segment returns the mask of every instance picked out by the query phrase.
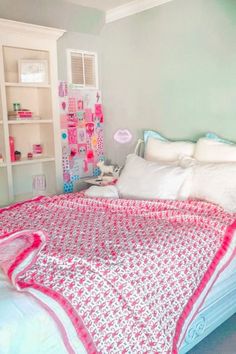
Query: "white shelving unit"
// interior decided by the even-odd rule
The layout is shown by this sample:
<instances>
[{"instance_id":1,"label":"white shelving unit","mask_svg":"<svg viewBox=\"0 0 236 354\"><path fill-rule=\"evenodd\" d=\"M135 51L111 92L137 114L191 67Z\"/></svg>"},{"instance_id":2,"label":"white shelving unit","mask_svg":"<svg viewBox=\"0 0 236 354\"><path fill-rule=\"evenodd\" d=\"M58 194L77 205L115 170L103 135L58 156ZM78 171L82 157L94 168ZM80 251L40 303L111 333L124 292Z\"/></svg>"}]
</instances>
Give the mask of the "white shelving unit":
<instances>
[{"instance_id":1,"label":"white shelving unit","mask_svg":"<svg viewBox=\"0 0 236 354\"><path fill-rule=\"evenodd\" d=\"M50 88L51 86L47 84L48 85L43 84L39 84L38 82L38 84L24 83L5 82L5 86L8 87L19 87L36 88Z\"/></svg>"},{"instance_id":2,"label":"white shelving unit","mask_svg":"<svg viewBox=\"0 0 236 354\"><path fill-rule=\"evenodd\" d=\"M40 119L26 119L24 120L12 120L8 121L9 126L10 125L19 124L39 124L48 123L52 123L52 120Z\"/></svg>"},{"instance_id":3,"label":"white shelving unit","mask_svg":"<svg viewBox=\"0 0 236 354\"><path fill-rule=\"evenodd\" d=\"M57 54L56 41L66 31L1 19L0 20L0 152L3 156L4 161L0 163L0 207L16 201L21 201L34 196L33 187L33 176L43 174L46 178L46 187L45 194L54 194L62 191L62 172L58 99L57 90L58 81L57 70ZM45 60L48 64L48 82L44 84L38 83L23 83L19 82L18 62L23 59L30 60ZM12 119L9 114L15 102L20 103L21 108L27 109L33 112L33 117L29 119ZM14 137L15 150L21 151L21 159L17 161L11 161L9 137ZM27 154L33 151L33 144L43 144L43 154L39 157L27 158Z\"/></svg>"}]
</instances>

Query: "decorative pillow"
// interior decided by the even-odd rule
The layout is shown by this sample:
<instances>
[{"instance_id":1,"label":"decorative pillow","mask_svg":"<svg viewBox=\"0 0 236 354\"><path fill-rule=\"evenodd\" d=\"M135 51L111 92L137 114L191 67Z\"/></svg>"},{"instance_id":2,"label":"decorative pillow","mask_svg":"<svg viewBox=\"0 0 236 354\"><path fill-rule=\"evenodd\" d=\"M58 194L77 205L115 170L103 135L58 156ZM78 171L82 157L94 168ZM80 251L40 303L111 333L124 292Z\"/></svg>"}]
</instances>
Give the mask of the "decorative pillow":
<instances>
[{"instance_id":1,"label":"decorative pillow","mask_svg":"<svg viewBox=\"0 0 236 354\"><path fill-rule=\"evenodd\" d=\"M145 145L150 137L151 137L158 140L165 141L169 141L168 139L164 137L159 133L155 131L149 130L148 131L144 131L144 139Z\"/></svg>"},{"instance_id":2,"label":"decorative pillow","mask_svg":"<svg viewBox=\"0 0 236 354\"><path fill-rule=\"evenodd\" d=\"M175 161L184 156L192 157L194 154L195 144L191 142L178 141L174 142L170 141L164 141L156 139L152 137L149 137L145 146L145 152L144 156L146 160L153 161Z\"/></svg>"},{"instance_id":3,"label":"decorative pillow","mask_svg":"<svg viewBox=\"0 0 236 354\"><path fill-rule=\"evenodd\" d=\"M236 163L199 163L192 167L193 174L192 172L190 191L189 198L195 198L205 200L219 205L228 211L232 212L236 212ZM184 183L188 183L187 179Z\"/></svg>"},{"instance_id":4,"label":"decorative pillow","mask_svg":"<svg viewBox=\"0 0 236 354\"><path fill-rule=\"evenodd\" d=\"M119 197L117 188L113 185L109 185L107 186L92 186L86 190L84 194L89 197L107 198L111 198L118 199Z\"/></svg>"},{"instance_id":5,"label":"decorative pillow","mask_svg":"<svg viewBox=\"0 0 236 354\"><path fill-rule=\"evenodd\" d=\"M211 132L208 132L205 137L209 139L210 139L220 142L228 144L235 144L234 142L224 139L220 137L216 134Z\"/></svg>"},{"instance_id":6,"label":"decorative pillow","mask_svg":"<svg viewBox=\"0 0 236 354\"><path fill-rule=\"evenodd\" d=\"M181 189L185 180L191 172L191 169L185 169L175 164L167 164L148 161L134 154L132 154L127 156L126 163L116 185L119 193L119 196L124 198L143 199L186 199L189 194L185 195L185 189Z\"/></svg>"},{"instance_id":7,"label":"decorative pillow","mask_svg":"<svg viewBox=\"0 0 236 354\"><path fill-rule=\"evenodd\" d=\"M220 142L216 140L205 138L200 138L197 142L195 150L194 156L198 161L205 162L232 162L236 161L236 144L231 144Z\"/></svg>"}]
</instances>

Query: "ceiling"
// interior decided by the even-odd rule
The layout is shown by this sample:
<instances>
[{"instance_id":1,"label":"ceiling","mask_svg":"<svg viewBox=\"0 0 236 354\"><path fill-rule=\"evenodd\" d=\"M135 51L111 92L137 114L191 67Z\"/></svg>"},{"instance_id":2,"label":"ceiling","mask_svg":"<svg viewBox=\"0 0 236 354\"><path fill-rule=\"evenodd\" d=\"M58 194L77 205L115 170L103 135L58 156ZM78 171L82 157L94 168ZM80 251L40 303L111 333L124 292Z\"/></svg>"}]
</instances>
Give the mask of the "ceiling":
<instances>
[{"instance_id":1,"label":"ceiling","mask_svg":"<svg viewBox=\"0 0 236 354\"><path fill-rule=\"evenodd\" d=\"M68 2L88 7L96 8L105 11L107 11L116 7L121 6L128 3L133 2L130 0L65 0Z\"/></svg>"}]
</instances>

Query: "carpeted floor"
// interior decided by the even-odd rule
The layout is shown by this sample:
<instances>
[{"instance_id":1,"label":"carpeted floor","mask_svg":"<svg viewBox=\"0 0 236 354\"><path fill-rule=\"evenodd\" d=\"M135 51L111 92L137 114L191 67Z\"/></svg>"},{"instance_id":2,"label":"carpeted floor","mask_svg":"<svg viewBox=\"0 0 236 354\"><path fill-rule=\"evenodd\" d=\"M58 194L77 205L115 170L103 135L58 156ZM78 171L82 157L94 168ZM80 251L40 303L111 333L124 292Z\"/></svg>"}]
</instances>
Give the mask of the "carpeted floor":
<instances>
[{"instance_id":1,"label":"carpeted floor","mask_svg":"<svg viewBox=\"0 0 236 354\"><path fill-rule=\"evenodd\" d=\"M189 350L188 354L236 354L236 314L218 328L211 334L190 351Z\"/></svg>"}]
</instances>

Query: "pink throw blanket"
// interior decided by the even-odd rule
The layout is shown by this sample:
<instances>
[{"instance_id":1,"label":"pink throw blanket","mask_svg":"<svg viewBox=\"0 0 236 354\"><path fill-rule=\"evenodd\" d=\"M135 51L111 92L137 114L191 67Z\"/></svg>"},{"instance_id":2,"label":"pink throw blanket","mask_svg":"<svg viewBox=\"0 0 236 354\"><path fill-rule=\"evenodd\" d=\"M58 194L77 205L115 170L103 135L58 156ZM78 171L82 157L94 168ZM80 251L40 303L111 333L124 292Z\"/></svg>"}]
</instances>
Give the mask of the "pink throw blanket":
<instances>
[{"instance_id":1,"label":"pink throw blanket","mask_svg":"<svg viewBox=\"0 0 236 354\"><path fill-rule=\"evenodd\" d=\"M33 289L44 296L41 300L45 305L46 298L51 298L59 302L70 318L82 342L89 353L177 353L177 342L186 317L233 240L235 227L235 215L227 213L214 205L202 202L112 200L83 198L79 193L67 195L40 198L0 210L0 265L16 287L20 290L29 291ZM65 327L64 332L64 340L69 352L74 353L73 346L67 337Z\"/></svg>"}]
</instances>

